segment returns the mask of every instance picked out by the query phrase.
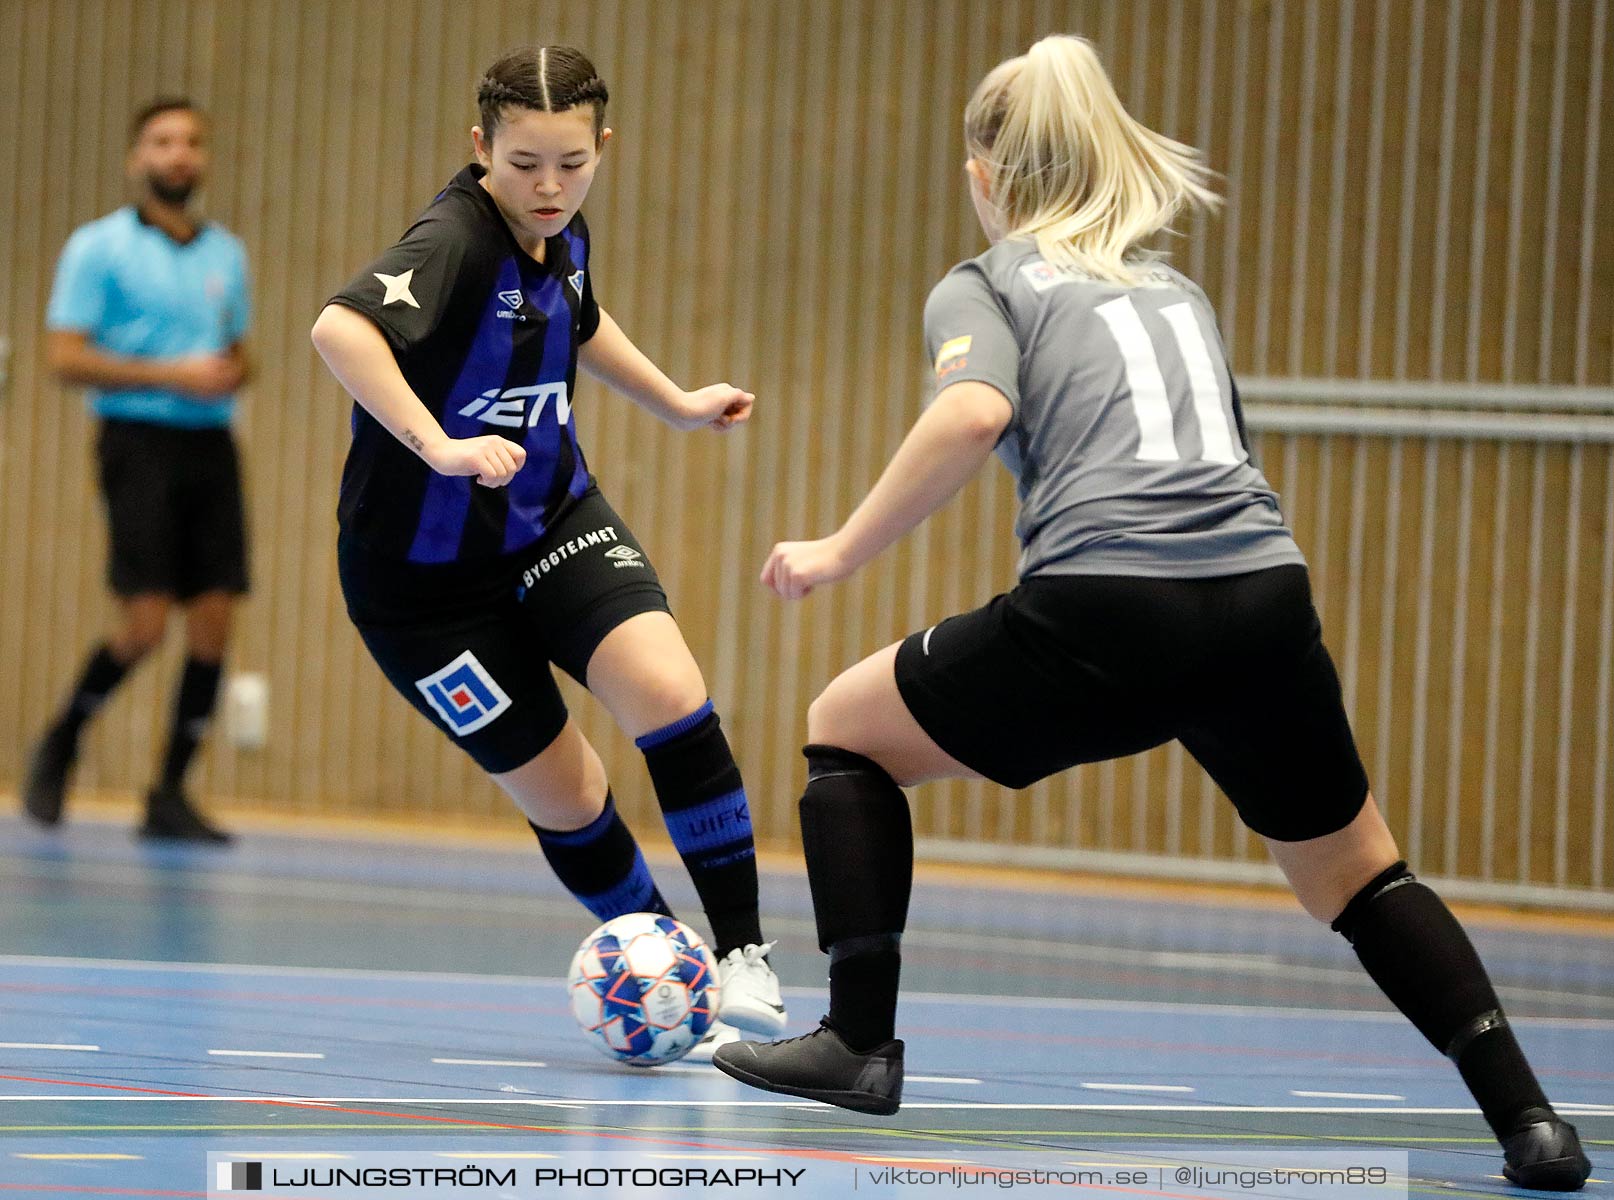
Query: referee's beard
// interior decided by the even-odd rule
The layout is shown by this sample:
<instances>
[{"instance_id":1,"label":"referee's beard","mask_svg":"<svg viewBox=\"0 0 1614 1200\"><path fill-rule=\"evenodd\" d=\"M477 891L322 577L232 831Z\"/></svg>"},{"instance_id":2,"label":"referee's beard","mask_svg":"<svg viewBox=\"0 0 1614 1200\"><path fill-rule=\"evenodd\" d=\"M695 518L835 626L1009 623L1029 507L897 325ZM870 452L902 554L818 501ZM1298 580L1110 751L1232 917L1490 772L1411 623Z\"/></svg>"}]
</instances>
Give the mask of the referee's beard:
<instances>
[{"instance_id":1,"label":"referee's beard","mask_svg":"<svg viewBox=\"0 0 1614 1200\"><path fill-rule=\"evenodd\" d=\"M148 174L146 182L150 192L155 199L165 204L182 208L186 206L191 196L200 184L199 178L191 178L176 182L170 181L157 174Z\"/></svg>"}]
</instances>

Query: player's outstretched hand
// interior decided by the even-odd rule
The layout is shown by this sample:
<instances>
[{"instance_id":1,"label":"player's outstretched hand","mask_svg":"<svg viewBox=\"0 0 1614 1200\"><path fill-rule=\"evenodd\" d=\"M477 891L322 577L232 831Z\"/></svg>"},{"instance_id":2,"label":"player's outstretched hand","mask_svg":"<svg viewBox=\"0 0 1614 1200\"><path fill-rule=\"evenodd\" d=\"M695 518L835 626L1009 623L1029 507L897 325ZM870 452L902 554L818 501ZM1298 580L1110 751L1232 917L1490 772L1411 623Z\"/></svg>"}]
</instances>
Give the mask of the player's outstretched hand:
<instances>
[{"instance_id":1,"label":"player's outstretched hand","mask_svg":"<svg viewBox=\"0 0 1614 1200\"><path fill-rule=\"evenodd\" d=\"M465 439L449 439L424 455L429 465L439 473L448 476L475 476L478 483L490 488L507 485L523 465L526 457L525 448L498 435L482 435Z\"/></svg>"},{"instance_id":2,"label":"player's outstretched hand","mask_svg":"<svg viewBox=\"0 0 1614 1200\"><path fill-rule=\"evenodd\" d=\"M706 426L722 433L749 419L755 398L753 394L726 383L712 385L684 394L685 417L677 423L681 429L691 430Z\"/></svg>"},{"instance_id":3,"label":"player's outstretched hand","mask_svg":"<svg viewBox=\"0 0 1614 1200\"><path fill-rule=\"evenodd\" d=\"M784 542L775 545L762 571L761 582L783 599L796 600L808 595L816 586L837 581L849 574L850 570L833 537L810 541Z\"/></svg>"}]
</instances>

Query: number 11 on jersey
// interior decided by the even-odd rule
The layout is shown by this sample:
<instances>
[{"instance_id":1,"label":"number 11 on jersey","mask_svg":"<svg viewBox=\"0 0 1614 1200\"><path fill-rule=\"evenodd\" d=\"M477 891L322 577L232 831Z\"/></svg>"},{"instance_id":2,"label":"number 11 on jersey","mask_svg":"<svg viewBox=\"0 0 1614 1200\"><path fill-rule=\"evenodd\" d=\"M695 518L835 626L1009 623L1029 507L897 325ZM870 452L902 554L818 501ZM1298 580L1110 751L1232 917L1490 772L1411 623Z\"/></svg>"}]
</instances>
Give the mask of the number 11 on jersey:
<instances>
[{"instance_id":1,"label":"number 11 on jersey","mask_svg":"<svg viewBox=\"0 0 1614 1200\"><path fill-rule=\"evenodd\" d=\"M1158 352L1129 295L1098 305L1095 311L1103 318L1121 353L1140 436L1138 459L1148 461L1181 461L1175 441L1171 399L1160 369ZM1222 400L1217 373L1207 345L1189 303L1181 302L1159 310L1170 326L1187 374L1193 409L1201 433L1203 461L1230 464L1240 462L1243 456L1235 444Z\"/></svg>"}]
</instances>

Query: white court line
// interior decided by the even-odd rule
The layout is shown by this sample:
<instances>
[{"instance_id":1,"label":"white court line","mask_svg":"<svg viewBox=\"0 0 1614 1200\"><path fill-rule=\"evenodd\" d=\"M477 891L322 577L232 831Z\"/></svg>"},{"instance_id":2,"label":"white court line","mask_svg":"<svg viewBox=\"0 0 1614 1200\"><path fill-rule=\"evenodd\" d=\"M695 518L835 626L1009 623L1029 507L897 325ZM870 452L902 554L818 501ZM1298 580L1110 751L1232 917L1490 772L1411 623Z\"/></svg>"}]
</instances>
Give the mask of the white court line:
<instances>
[{"instance_id":1,"label":"white court line","mask_svg":"<svg viewBox=\"0 0 1614 1200\"><path fill-rule=\"evenodd\" d=\"M119 1153L13 1153L12 1157L20 1159L51 1161L107 1160L134 1161L143 1160L144 1156Z\"/></svg>"},{"instance_id":2,"label":"white court line","mask_svg":"<svg viewBox=\"0 0 1614 1200\"><path fill-rule=\"evenodd\" d=\"M661 1099L568 1099L564 1101L537 1098L385 1097L363 1096L303 1098L265 1096L261 1094L232 1096L93 1096L59 1095L0 1095L0 1102L221 1103L283 1104L288 1106L337 1104L547 1107L596 1108L801 1108L823 1111L815 1102L799 1100ZM1217 1105L1212 1103L1166 1104L1037 1103L991 1102L904 1102L903 1109L975 1111L1176 1112L1207 1115L1226 1114L1360 1115L1479 1115L1479 1108L1427 1107ZM1561 1112L1577 1112L1567 1105L1554 1105ZM1614 1113L1576 1113L1591 1116L1614 1116Z\"/></svg>"},{"instance_id":3,"label":"white court line","mask_svg":"<svg viewBox=\"0 0 1614 1200\"><path fill-rule=\"evenodd\" d=\"M59 1051L92 1052L100 1051L101 1047L97 1045L77 1044L59 1044L16 1042L0 1042L0 1049L52 1050Z\"/></svg>"},{"instance_id":4,"label":"white court line","mask_svg":"<svg viewBox=\"0 0 1614 1200\"><path fill-rule=\"evenodd\" d=\"M433 1058L429 1061L435 1064L450 1065L490 1066L511 1067L543 1068L547 1066L547 1062L535 1061L446 1058Z\"/></svg>"},{"instance_id":5,"label":"white court line","mask_svg":"<svg viewBox=\"0 0 1614 1200\"><path fill-rule=\"evenodd\" d=\"M324 1059L326 1054L311 1052L285 1052L254 1050L222 1049L209 1049L205 1052L211 1056L277 1059Z\"/></svg>"},{"instance_id":6,"label":"white court line","mask_svg":"<svg viewBox=\"0 0 1614 1200\"><path fill-rule=\"evenodd\" d=\"M1402 1095L1299 1090L1291 1090L1289 1094L1299 1098L1377 1101L1403 1101L1407 1098Z\"/></svg>"},{"instance_id":7,"label":"white court line","mask_svg":"<svg viewBox=\"0 0 1614 1200\"><path fill-rule=\"evenodd\" d=\"M1196 1089L1186 1085L1164 1085L1118 1082L1082 1082L1078 1085L1084 1089L1106 1091L1131 1091L1173 1093L1192 1093Z\"/></svg>"},{"instance_id":8,"label":"white court line","mask_svg":"<svg viewBox=\"0 0 1614 1200\"><path fill-rule=\"evenodd\" d=\"M567 981L557 977L338 968L86 958L66 956L0 955L0 965L132 971L168 971L209 975L253 974L287 978L339 978L377 980L405 980L429 983L463 983L530 988L551 985L563 990ZM1325 1019L1402 1024L1406 1018L1394 1011L1148 1001L1110 1001L1062 997L996 996L969 993L904 992L903 1003L948 1003L1003 1008L1033 1008L1077 1011L1183 1013L1240 1019L1250 1016L1314 1020ZM1614 1025L1614 1018L1578 1017L1530 1017L1512 1022L1544 1027L1603 1029ZM1533 992L1529 995L1614 1006L1614 997L1591 994ZM822 999L824 988L783 987L786 996ZM1359 971L1341 970L1332 974L1366 979Z\"/></svg>"},{"instance_id":9,"label":"white court line","mask_svg":"<svg viewBox=\"0 0 1614 1200\"><path fill-rule=\"evenodd\" d=\"M905 1076L909 1082L922 1083L974 1085L980 1085L983 1081L979 1078L939 1076L915 1075L910 1074Z\"/></svg>"}]
</instances>

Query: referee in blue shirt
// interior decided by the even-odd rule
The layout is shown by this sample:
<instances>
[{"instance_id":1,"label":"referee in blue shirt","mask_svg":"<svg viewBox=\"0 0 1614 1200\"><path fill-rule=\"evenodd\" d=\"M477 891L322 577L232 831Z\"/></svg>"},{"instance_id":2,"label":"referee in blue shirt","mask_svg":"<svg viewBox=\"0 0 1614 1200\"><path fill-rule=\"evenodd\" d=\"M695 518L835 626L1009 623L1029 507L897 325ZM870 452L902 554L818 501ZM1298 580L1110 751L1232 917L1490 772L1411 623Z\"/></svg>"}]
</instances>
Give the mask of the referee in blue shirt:
<instances>
[{"instance_id":1,"label":"referee in blue shirt","mask_svg":"<svg viewBox=\"0 0 1614 1200\"><path fill-rule=\"evenodd\" d=\"M34 750L24 788L24 808L41 825L58 824L81 729L133 666L160 643L175 603L184 609L188 650L161 772L148 795L143 837L222 843L230 838L198 814L183 791L183 777L213 711L236 598L248 588L245 520L237 453L230 429L236 394L249 374L243 342L250 316L248 272L242 243L225 229L191 214L187 204L208 170L208 117L186 99L165 97L143 107L133 119L127 169L136 201L74 231L60 258L47 316L49 365L61 381L86 386L89 405L99 421L97 456L110 533L109 583L120 604L116 628L91 654L72 693Z\"/></svg>"}]
</instances>

